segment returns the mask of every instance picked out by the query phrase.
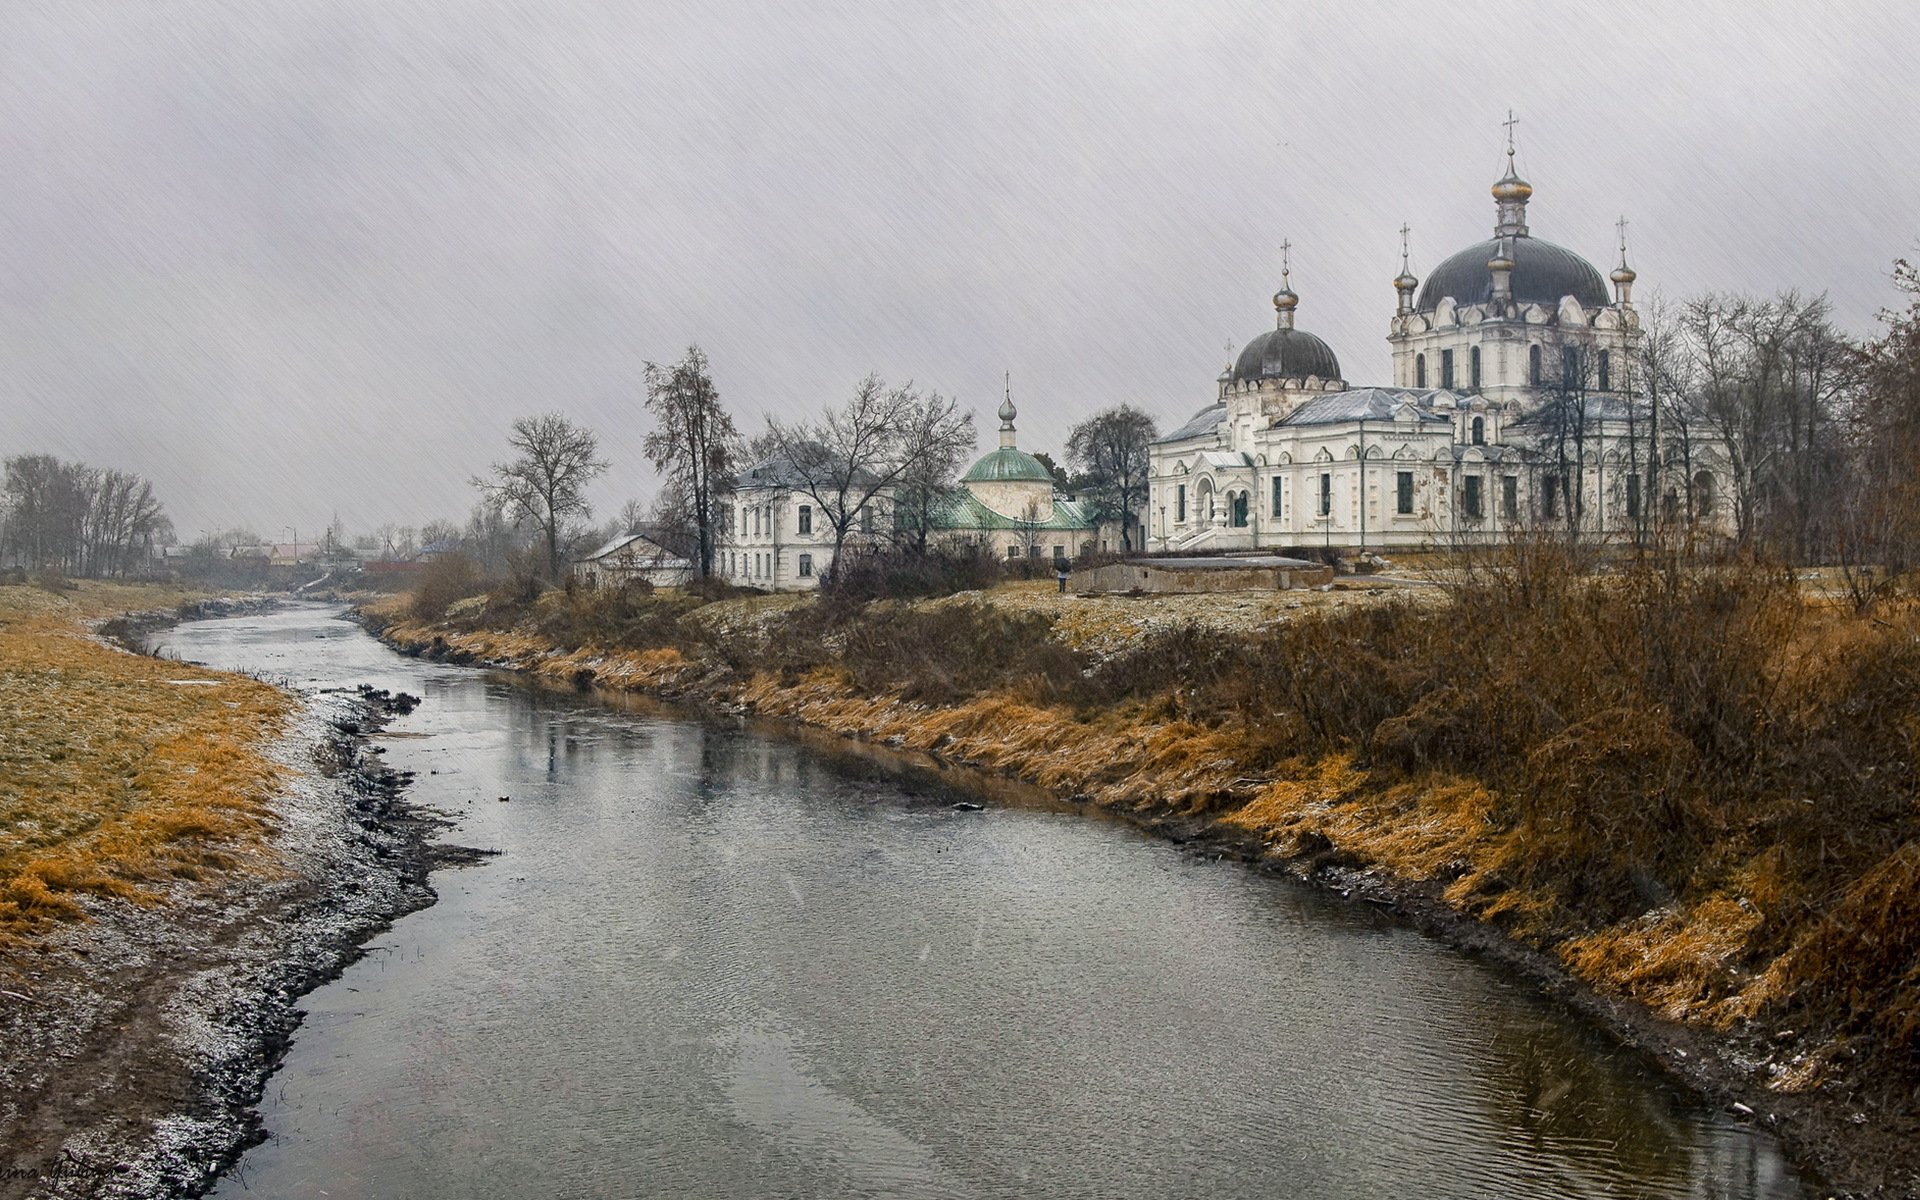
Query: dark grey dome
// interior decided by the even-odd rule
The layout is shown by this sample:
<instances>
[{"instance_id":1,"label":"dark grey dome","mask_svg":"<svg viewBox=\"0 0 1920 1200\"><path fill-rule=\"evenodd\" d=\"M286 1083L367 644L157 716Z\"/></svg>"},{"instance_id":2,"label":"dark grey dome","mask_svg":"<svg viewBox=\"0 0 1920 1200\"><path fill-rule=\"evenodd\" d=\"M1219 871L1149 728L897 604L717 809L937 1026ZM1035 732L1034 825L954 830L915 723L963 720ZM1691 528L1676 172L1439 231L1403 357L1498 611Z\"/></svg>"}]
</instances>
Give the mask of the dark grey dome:
<instances>
[{"instance_id":1,"label":"dark grey dome","mask_svg":"<svg viewBox=\"0 0 1920 1200\"><path fill-rule=\"evenodd\" d=\"M1282 378L1299 379L1316 376L1323 380L1341 379L1337 358L1329 346L1319 337L1294 328L1278 328L1255 337L1240 353L1231 371L1231 380L1237 382Z\"/></svg>"},{"instance_id":2,"label":"dark grey dome","mask_svg":"<svg viewBox=\"0 0 1920 1200\"><path fill-rule=\"evenodd\" d=\"M1586 308L1603 307L1611 301L1601 272L1579 255L1558 245L1528 236L1516 236L1505 241L1515 265L1510 280L1514 301L1521 304L1557 305L1563 296L1572 295ZM1503 239L1490 239L1452 254L1426 277L1415 306L1417 312L1435 311L1441 299L1450 296L1459 304L1485 304L1493 298L1492 273L1487 264L1503 249Z\"/></svg>"}]
</instances>

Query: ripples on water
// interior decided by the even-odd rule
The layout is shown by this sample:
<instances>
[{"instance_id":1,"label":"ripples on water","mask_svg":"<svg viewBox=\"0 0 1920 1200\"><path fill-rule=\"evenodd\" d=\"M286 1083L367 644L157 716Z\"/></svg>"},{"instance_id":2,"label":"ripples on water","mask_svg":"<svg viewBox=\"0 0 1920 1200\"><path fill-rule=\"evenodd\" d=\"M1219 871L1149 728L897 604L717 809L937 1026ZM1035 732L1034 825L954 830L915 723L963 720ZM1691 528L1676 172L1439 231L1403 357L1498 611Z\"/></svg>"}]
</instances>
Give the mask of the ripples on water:
<instances>
[{"instance_id":1,"label":"ripples on water","mask_svg":"<svg viewBox=\"0 0 1920 1200\"><path fill-rule=\"evenodd\" d=\"M321 687L366 681L427 696L387 744L392 765L418 772L413 799L460 815L452 840L504 851L485 866L436 875L440 904L402 920L369 957L306 1001L310 1014L263 1105L272 1140L249 1153L217 1196L409 1197L822 1196L1799 1197L1771 1141L1693 1103L1516 984L1371 912L1233 865L1204 863L1113 823L1035 806L966 813L768 734L541 693L482 672L405 660L318 608L184 626L166 639L184 657Z\"/></svg>"}]
</instances>

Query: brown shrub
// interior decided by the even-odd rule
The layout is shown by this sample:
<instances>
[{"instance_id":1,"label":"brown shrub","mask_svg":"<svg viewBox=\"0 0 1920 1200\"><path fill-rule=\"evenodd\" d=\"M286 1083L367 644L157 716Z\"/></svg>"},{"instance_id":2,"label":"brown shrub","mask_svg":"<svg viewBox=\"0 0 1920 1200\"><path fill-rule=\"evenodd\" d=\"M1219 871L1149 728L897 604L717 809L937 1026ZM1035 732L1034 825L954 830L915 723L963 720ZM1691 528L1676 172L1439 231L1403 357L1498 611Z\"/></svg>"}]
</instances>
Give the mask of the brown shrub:
<instances>
[{"instance_id":1,"label":"brown shrub","mask_svg":"<svg viewBox=\"0 0 1920 1200\"><path fill-rule=\"evenodd\" d=\"M871 608L845 626L840 658L860 688L869 692L899 689L909 698L938 704L1000 689L1033 700L1051 700L1069 695L1081 678L1082 658L1051 637L1052 618L1041 614L1012 613L987 605L958 603L929 608Z\"/></svg>"},{"instance_id":2,"label":"brown shrub","mask_svg":"<svg viewBox=\"0 0 1920 1200\"><path fill-rule=\"evenodd\" d=\"M456 553L442 556L429 563L421 574L409 601L409 611L415 619L424 622L437 622L445 617L448 606L461 599L478 594L484 589L478 565L468 556Z\"/></svg>"}]
</instances>

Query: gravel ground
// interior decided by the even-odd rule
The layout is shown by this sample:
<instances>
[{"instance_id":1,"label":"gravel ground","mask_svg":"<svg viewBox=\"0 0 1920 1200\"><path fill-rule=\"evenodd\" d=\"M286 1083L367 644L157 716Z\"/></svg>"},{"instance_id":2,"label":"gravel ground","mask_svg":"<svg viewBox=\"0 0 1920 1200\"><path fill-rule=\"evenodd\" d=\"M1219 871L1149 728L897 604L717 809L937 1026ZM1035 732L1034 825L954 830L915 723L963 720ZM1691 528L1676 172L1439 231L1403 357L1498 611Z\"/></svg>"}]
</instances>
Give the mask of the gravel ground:
<instances>
[{"instance_id":1,"label":"gravel ground","mask_svg":"<svg viewBox=\"0 0 1920 1200\"><path fill-rule=\"evenodd\" d=\"M424 841L434 826L397 799L401 781L364 753L360 731L378 725L380 714L358 695L313 697L271 755L291 769L292 781L275 805L280 824L270 843L277 860L268 871L228 873L215 882L176 883L163 903L145 906L98 900L86 921L61 928L32 960L8 970L0 1010L0 1198L140 1198L198 1195L258 1132L253 1105L298 1022L297 997L344 968L373 933L434 898L424 878L435 857Z\"/></svg>"}]
</instances>

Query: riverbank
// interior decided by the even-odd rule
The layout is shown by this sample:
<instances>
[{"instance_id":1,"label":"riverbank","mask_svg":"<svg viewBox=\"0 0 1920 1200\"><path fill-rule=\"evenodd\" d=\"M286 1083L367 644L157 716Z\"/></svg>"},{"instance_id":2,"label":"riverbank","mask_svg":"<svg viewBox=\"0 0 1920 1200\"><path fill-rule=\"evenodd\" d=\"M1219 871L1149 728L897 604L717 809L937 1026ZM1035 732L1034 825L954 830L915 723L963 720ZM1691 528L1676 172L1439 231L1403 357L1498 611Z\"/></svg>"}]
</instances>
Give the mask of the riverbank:
<instances>
[{"instance_id":1,"label":"riverbank","mask_svg":"<svg viewBox=\"0 0 1920 1200\"><path fill-rule=\"evenodd\" d=\"M708 604L667 596L613 608L556 596L522 608L464 601L436 622L391 601L364 614L387 642L411 653L518 669L560 684L638 691L730 712L751 712L993 771L1120 814L1206 852L1245 856L1391 908L1455 944L1503 962L1600 1022L1706 1095L1774 1129L1800 1161L1850 1195L1902 1196L1920 1190L1912 1064L1898 1040L1831 995L1835 988L1898 986L1900 946L1874 977L1846 979L1829 967L1835 912L1863 902L1878 867L1887 908L1902 905L1899 847L1839 880L1842 903L1811 913L1779 835L1797 830L1689 793L1721 826L1682 866L1605 830L1574 843L1582 814L1541 813L1525 779L1462 766L1483 721L1463 662L1439 702L1409 683L1411 654L1393 654L1395 639L1425 639L1459 597L1400 605L1389 595L1262 614L1240 630L1150 617L1151 600L1117 601L1153 631L1131 648L1078 620L1064 636L1023 590L1012 605L990 593L832 616L786 598L748 597ZM1631 789L1599 790L1618 776L1668 771L1648 786L1682 794L1701 785L1674 765L1685 753L1650 733L1666 761L1600 724L1569 721L1527 761L1544 795L1588 796L1632 826ZM1808 607L1791 636L1821 651L1822 689L1844 680L1887 647L1854 645L1852 624ZM1557 701L1553 669L1509 622L1502 654L1534 677L1533 696ZM1802 602L1775 592L1723 601L1743 621ZM1562 581L1527 618L1556 602L1576 611L1581 586ZM1546 653L1594 660L1550 631ZM1618 894L1579 895L1609 875L1617 866ZM1670 818L1669 838L1686 837L1689 811ZM1884 702L1868 678L1854 697ZM1886 625L1911 639L1909 614ZM1677 593L1666 600L1677 608L1701 597ZM1358 676L1328 664L1363 662ZM1246 690L1266 684L1280 702Z\"/></svg>"},{"instance_id":2,"label":"riverbank","mask_svg":"<svg viewBox=\"0 0 1920 1200\"><path fill-rule=\"evenodd\" d=\"M295 1000L355 958L363 941L400 914L430 902L431 823L399 799L403 782L367 752L365 737L386 719L390 698L345 693L299 698L261 681L132 653L108 643L178 618L220 611L197 592L88 583L66 590L0 587L0 707L7 713L0 809L0 1084L0 1197L145 1197L199 1194L258 1131L252 1107L299 1018Z\"/></svg>"}]
</instances>

